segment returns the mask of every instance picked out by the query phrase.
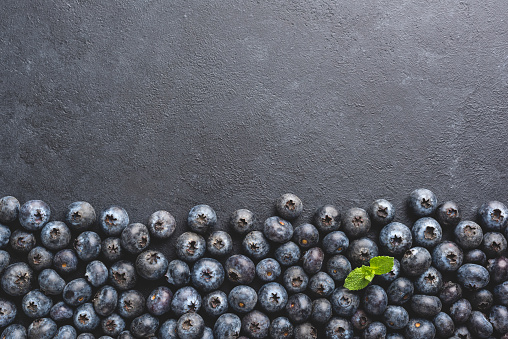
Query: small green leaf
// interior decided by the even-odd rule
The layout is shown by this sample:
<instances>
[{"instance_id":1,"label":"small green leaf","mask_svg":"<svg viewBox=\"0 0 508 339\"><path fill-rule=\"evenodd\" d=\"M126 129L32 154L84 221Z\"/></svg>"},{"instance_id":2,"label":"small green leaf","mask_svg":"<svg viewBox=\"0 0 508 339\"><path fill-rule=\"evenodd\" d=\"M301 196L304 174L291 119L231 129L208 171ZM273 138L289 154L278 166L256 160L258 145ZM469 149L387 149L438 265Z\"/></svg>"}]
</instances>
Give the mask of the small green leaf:
<instances>
[{"instance_id":1,"label":"small green leaf","mask_svg":"<svg viewBox=\"0 0 508 339\"><path fill-rule=\"evenodd\" d=\"M363 266L353 270L347 277L345 280L344 287L348 288L350 290L359 290L365 288L369 283L372 279L368 281L365 277L365 271L367 271L363 268L367 266Z\"/></svg>"},{"instance_id":2,"label":"small green leaf","mask_svg":"<svg viewBox=\"0 0 508 339\"><path fill-rule=\"evenodd\" d=\"M372 258L370 261L370 266L375 274L378 275L384 274L389 272L392 270L394 263L394 259L393 257L385 256L379 256Z\"/></svg>"},{"instance_id":3,"label":"small green leaf","mask_svg":"<svg viewBox=\"0 0 508 339\"><path fill-rule=\"evenodd\" d=\"M363 266L361 267L364 277L364 279L368 280L369 282L372 281L375 275L374 269L371 267L367 266Z\"/></svg>"}]
</instances>

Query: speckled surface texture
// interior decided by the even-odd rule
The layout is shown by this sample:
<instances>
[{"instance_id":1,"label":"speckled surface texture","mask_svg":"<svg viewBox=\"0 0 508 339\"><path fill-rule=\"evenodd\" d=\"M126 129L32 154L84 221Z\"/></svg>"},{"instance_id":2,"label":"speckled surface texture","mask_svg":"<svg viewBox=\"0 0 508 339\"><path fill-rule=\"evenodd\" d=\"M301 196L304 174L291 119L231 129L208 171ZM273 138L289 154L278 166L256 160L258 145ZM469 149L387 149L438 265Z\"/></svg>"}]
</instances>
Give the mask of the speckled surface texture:
<instances>
[{"instance_id":1,"label":"speckled surface texture","mask_svg":"<svg viewBox=\"0 0 508 339\"><path fill-rule=\"evenodd\" d=\"M282 193L294 192L304 201L303 223L317 207L330 202L342 208L365 207L377 197L392 200L399 211L396 220L407 222L404 201L414 188L425 187L435 191L440 202L455 199L463 208L465 218L472 218L480 204L493 199L508 202L507 158L508 96L508 3L504 1L350 1L181 1L3 0L0 5L0 195L15 195L21 202L39 198L51 204L55 219L62 219L66 206L77 199L90 202L99 211L114 203L125 207L133 221L145 223L152 212L164 208L176 216L179 234L184 230L186 214L194 204L207 203L217 210L219 227L224 229L228 216L237 208L251 208L262 220L273 213L273 201Z\"/></svg>"}]
</instances>

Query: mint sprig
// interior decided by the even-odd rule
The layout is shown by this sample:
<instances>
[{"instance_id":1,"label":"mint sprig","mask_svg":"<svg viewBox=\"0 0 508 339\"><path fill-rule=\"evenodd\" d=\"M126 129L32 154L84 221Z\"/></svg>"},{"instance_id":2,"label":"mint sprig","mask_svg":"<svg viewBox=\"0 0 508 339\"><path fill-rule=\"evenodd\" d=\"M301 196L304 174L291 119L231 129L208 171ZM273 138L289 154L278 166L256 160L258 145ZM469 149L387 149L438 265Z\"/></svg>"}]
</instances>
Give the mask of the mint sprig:
<instances>
[{"instance_id":1,"label":"mint sprig","mask_svg":"<svg viewBox=\"0 0 508 339\"><path fill-rule=\"evenodd\" d=\"M345 280L344 287L350 290L359 290L365 288L373 279L375 275L381 275L389 272L392 270L394 263L394 258L387 256L378 256L371 259L369 263L370 266L366 266L364 265L353 270L350 273Z\"/></svg>"}]
</instances>

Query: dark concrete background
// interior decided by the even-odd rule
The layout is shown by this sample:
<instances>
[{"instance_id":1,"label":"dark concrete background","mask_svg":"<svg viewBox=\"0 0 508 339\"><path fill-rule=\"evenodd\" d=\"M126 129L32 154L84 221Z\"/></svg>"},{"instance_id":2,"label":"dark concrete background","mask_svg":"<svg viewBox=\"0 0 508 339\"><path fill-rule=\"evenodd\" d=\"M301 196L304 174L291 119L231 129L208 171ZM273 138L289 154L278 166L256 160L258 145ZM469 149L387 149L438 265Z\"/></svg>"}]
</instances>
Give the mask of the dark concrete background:
<instances>
[{"instance_id":1,"label":"dark concrete background","mask_svg":"<svg viewBox=\"0 0 508 339\"><path fill-rule=\"evenodd\" d=\"M422 186L434 191L440 201L455 200L462 206L465 218L473 218L478 205L490 200L508 201L507 157L508 97L508 3L503 0L484 2L457 1L301 1L181 1L3 0L0 5L0 195L15 195L19 200L42 199L51 205L55 219L61 219L67 205L76 200L90 201L98 211L114 203L126 208L133 222L146 222L149 215L160 208L172 212L179 222L178 234L184 231L186 214L194 204L207 203L216 209L222 229L233 210L249 208L262 220L273 213L273 201L285 191L299 194L306 207L298 223L306 221L316 208L328 202L343 208L366 207L376 198L388 198L398 207L398 221L409 222L403 202L412 190Z\"/></svg>"}]
</instances>

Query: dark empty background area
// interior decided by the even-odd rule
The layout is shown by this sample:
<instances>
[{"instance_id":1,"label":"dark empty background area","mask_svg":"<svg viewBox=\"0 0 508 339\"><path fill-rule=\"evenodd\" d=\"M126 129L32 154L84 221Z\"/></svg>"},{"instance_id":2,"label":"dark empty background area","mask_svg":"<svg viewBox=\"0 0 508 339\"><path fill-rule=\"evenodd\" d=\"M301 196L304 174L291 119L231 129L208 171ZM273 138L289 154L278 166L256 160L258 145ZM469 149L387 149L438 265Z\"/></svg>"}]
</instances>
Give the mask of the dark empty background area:
<instances>
[{"instance_id":1,"label":"dark empty background area","mask_svg":"<svg viewBox=\"0 0 508 339\"><path fill-rule=\"evenodd\" d=\"M467 218L474 218L477 207L488 200L508 201L507 159L508 95L508 2L501 0L485 2L457 1L302 1L181 1L3 0L0 12L0 195L14 195L22 202L39 198L51 204L54 219L62 219L67 205L78 200L88 201L99 211L114 203L126 207L132 221L145 223L152 212L162 208L174 214L180 224L177 233L183 232L188 211L194 204L207 203L217 211L220 228L226 228L229 215L238 208L250 208L262 220L273 214L273 201L284 192L294 192L305 202L304 214L296 223L307 221L316 208L328 202L344 209L355 206L366 208L375 198L385 198L396 204L398 221L408 222L404 203L411 190L423 186L436 192L439 201L456 200Z\"/></svg>"}]
</instances>

